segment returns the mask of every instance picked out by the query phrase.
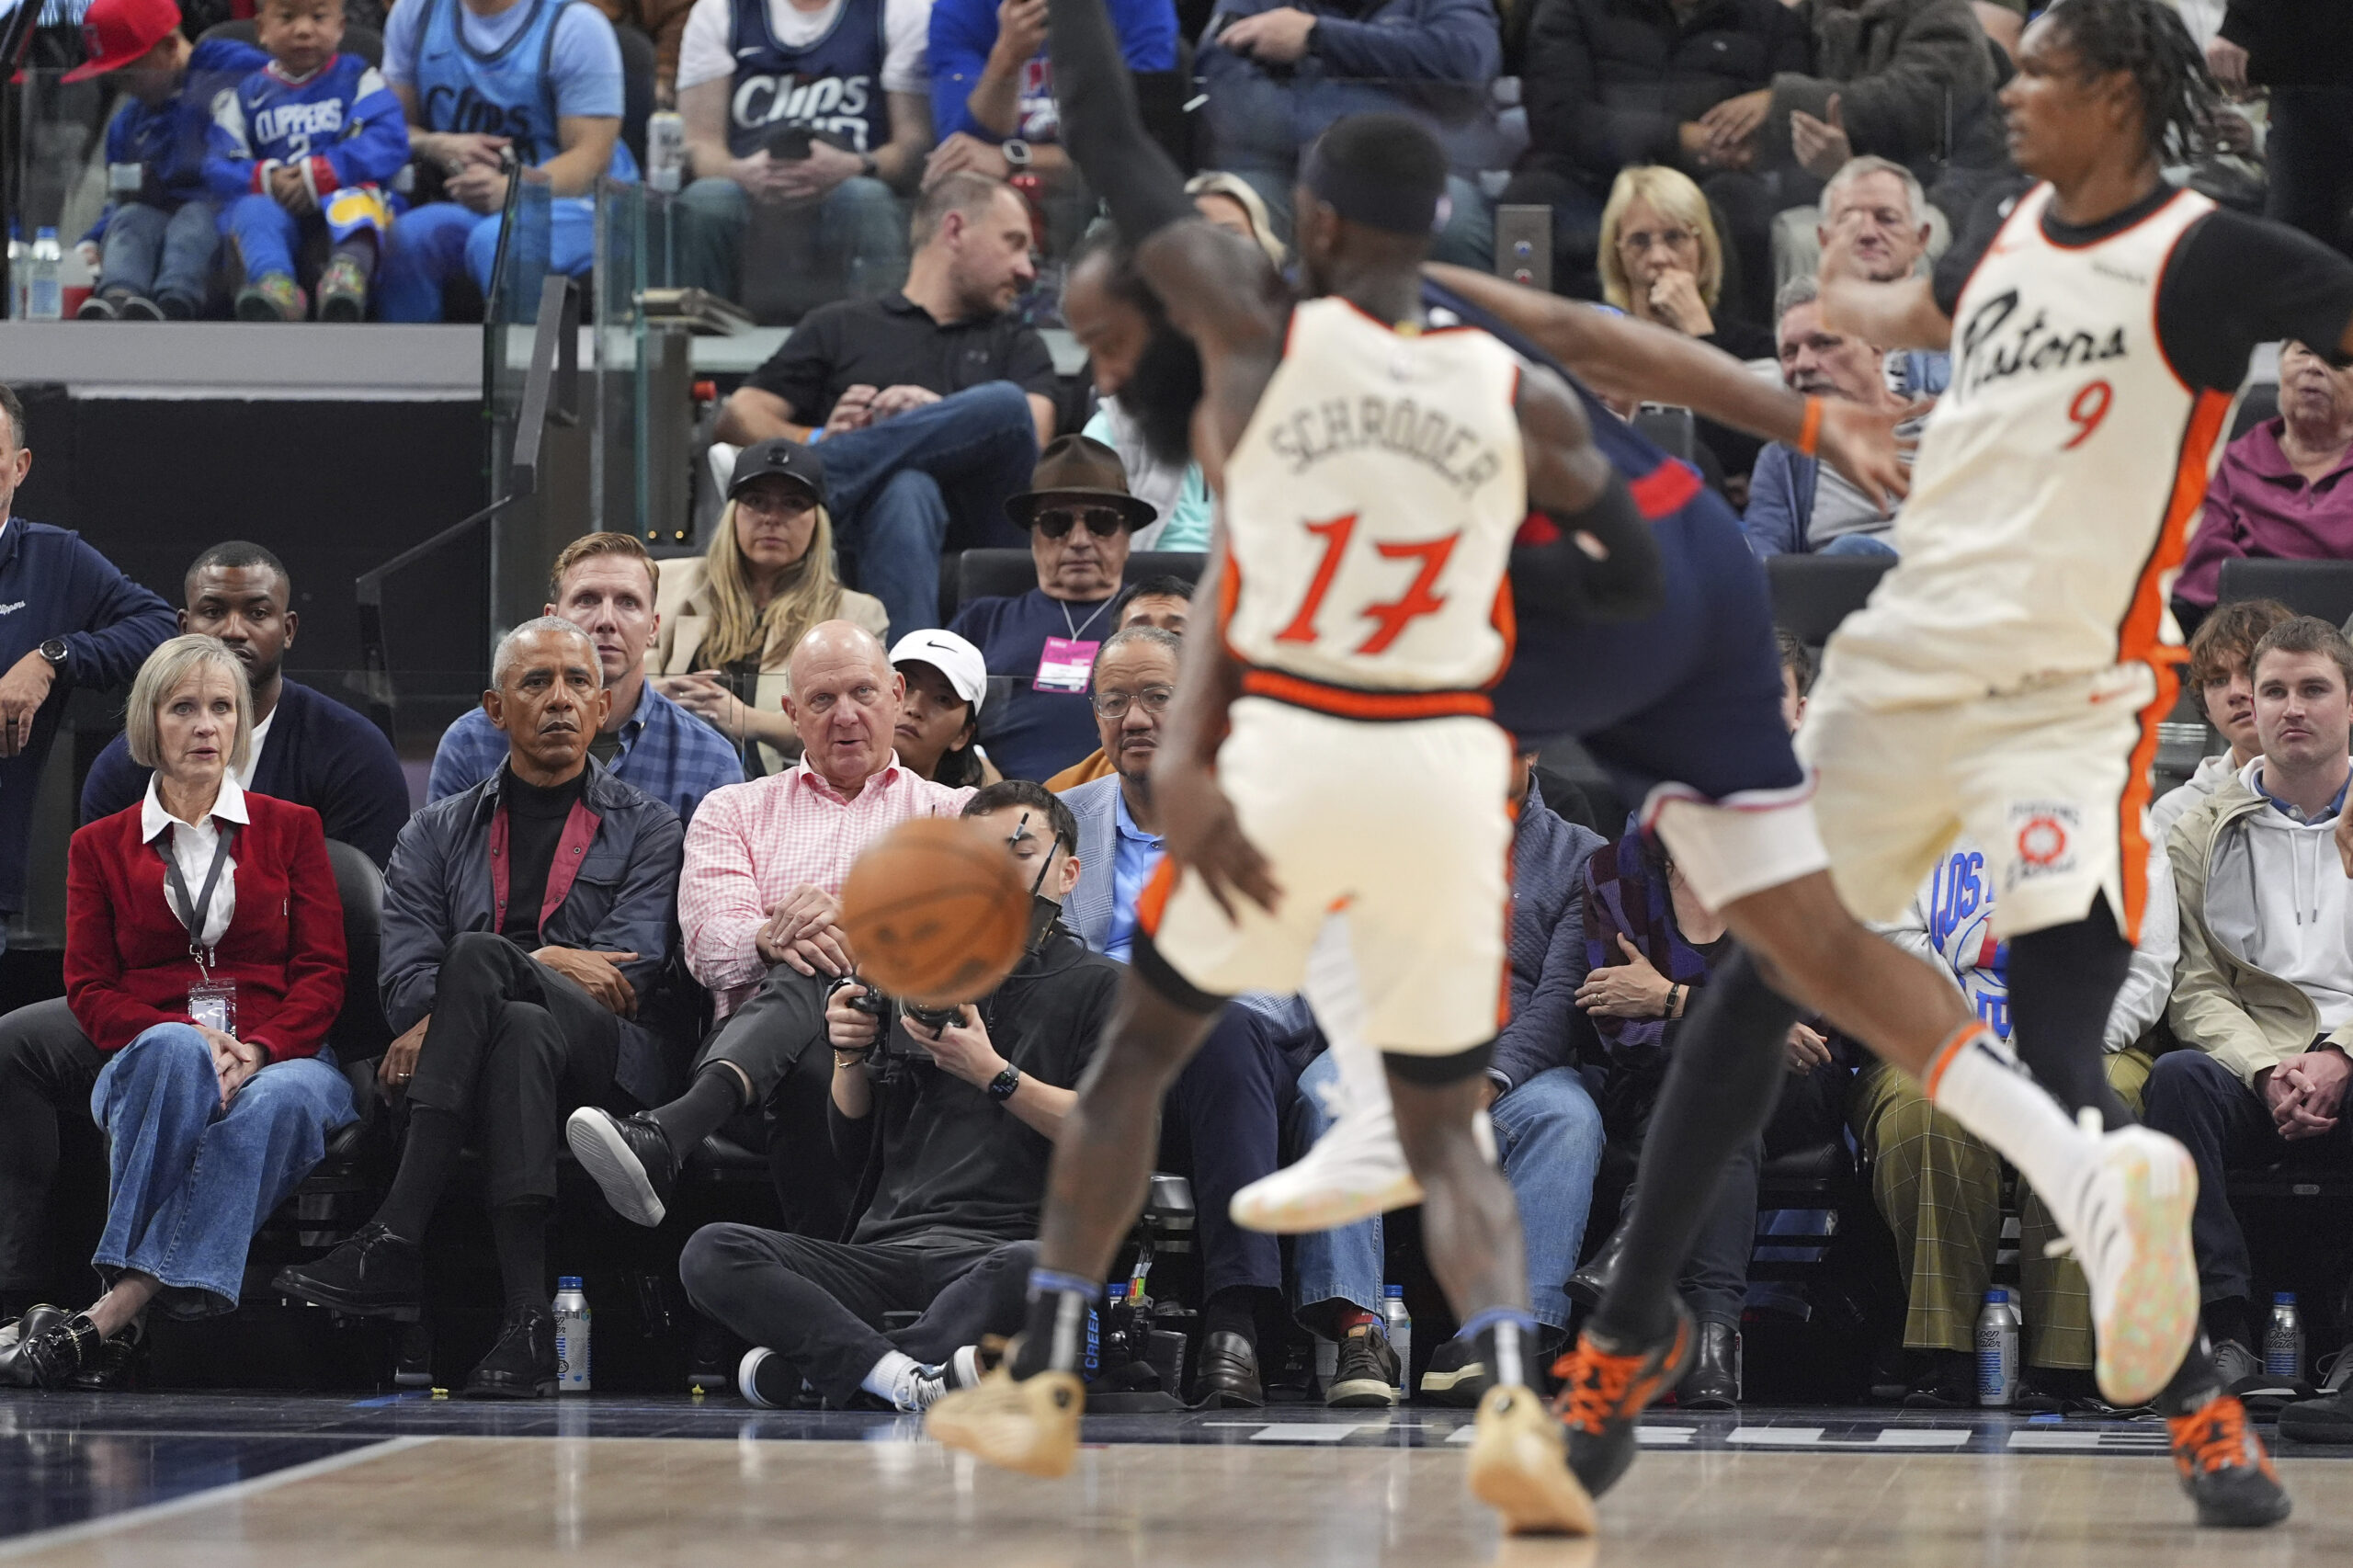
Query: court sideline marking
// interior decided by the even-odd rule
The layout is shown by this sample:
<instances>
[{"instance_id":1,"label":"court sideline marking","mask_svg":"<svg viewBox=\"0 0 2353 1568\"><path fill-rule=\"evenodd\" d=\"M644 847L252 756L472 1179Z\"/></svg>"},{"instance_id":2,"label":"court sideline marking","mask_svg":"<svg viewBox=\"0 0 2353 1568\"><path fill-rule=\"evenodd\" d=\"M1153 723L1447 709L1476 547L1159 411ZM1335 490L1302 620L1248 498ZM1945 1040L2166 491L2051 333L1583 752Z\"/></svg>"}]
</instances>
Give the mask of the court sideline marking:
<instances>
[{"instance_id":1,"label":"court sideline marking","mask_svg":"<svg viewBox=\"0 0 2353 1568\"><path fill-rule=\"evenodd\" d=\"M0 1560L11 1559L111 1534L253 1496L287 1485L436 1442L438 1435L414 1435L386 1439L222 1486L198 1491L182 1496L0 1541Z\"/></svg>"}]
</instances>

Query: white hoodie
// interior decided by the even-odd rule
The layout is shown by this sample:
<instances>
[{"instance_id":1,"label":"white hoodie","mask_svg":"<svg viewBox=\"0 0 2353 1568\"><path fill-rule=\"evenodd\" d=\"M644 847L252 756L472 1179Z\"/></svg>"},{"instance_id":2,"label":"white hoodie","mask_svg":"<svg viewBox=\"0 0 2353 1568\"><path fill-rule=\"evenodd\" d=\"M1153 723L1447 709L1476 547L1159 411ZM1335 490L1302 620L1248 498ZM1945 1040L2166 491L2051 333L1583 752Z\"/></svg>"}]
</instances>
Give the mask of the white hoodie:
<instances>
[{"instance_id":1,"label":"white hoodie","mask_svg":"<svg viewBox=\"0 0 2353 1568\"><path fill-rule=\"evenodd\" d=\"M2214 793L2223 782L2239 771L2233 766L2229 749L2202 757L2190 778L2155 801L2150 809L2150 841L2161 853L2173 826L2189 809Z\"/></svg>"},{"instance_id":2,"label":"white hoodie","mask_svg":"<svg viewBox=\"0 0 2353 1568\"><path fill-rule=\"evenodd\" d=\"M2353 1019L2353 881L2346 878L2335 844L2336 816L2309 823L2299 822L2268 800L2262 808L2242 818L2217 841L2209 877L2205 918L2212 936L2246 962L2302 990L2319 1010L2322 1031L2333 1031ZM2257 756L2238 775L2243 786L2261 796L2263 760Z\"/></svg>"}]
</instances>

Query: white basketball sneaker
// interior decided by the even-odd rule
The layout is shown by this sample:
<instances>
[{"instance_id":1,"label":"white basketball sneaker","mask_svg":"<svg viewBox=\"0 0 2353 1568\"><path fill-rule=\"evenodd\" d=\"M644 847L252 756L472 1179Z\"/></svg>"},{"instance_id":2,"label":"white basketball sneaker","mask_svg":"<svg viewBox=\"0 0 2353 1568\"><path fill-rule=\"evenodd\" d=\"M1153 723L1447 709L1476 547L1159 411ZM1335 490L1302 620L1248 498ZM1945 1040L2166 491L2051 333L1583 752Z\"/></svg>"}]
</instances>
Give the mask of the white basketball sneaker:
<instances>
[{"instance_id":1,"label":"white basketball sneaker","mask_svg":"<svg viewBox=\"0 0 2353 1568\"><path fill-rule=\"evenodd\" d=\"M2149 1403L2173 1378L2199 1329L2200 1291L2188 1226L2198 1190L2198 1172L2187 1151L2171 1137L2135 1125L2100 1134L2100 1145L2078 1202L2074 1251L2086 1275L2097 1336L2096 1378L2106 1399L2123 1408ZM2098 1134L2098 1112L2086 1108L2081 1121L2087 1131Z\"/></svg>"},{"instance_id":2,"label":"white basketball sneaker","mask_svg":"<svg viewBox=\"0 0 2353 1568\"><path fill-rule=\"evenodd\" d=\"M1336 1228L1423 1201L1423 1188L1408 1165L1397 1136L1393 1109L1385 1096L1376 1105L1358 1104L1337 1108L1337 1119L1298 1162L1239 1190L1229 1203L1233 1223L1250 1230L1277 1234L1312 1233ZM1498 1161L1491 1121L1483 1111L1474 1119L1473 1134L1490 1165Z\"/></svg>"}]
</instances>

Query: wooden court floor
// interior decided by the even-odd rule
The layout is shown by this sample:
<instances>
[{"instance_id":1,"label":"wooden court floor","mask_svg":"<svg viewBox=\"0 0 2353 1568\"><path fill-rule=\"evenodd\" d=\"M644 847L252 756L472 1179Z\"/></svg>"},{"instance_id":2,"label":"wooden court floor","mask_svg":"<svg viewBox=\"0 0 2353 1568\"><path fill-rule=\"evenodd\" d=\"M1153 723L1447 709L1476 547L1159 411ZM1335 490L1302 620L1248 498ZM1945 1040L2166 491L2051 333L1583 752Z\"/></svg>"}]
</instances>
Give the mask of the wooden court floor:
<instances>
[{"instance_id":1,"label":"wooden court floor","mask_svg":"<svg viewBox=\"0 0 2353 1568\"><path fill-rule=\"evenodd\" d=\"M798 1442L447 1436L397 1438L260 1481L0 1546L0 1560L80 1568L438 1568L462 1563L531 1568L735 1568L785 1563L872 1568L1244 1568L1247 1565L1477 1564L1738 1568L1846 1564L1916 1568L2157 1568L2191 1563L2248 1568L2353 1564L2353 1476L2341 1460L2283 1460L2298 1513L2285 1527L2241 1536L2195 1530L2167 1462L2151 1457L1800 1454L1768 1452L1647 1453L1604 1506L1605 1536L1596 1541L1500 1540L1492 1517L1461 1493L1460 1450L1123 1445L1092 1449L1061 1483L999 1475L924 1441Z\"/></svg>"}]
</instances>

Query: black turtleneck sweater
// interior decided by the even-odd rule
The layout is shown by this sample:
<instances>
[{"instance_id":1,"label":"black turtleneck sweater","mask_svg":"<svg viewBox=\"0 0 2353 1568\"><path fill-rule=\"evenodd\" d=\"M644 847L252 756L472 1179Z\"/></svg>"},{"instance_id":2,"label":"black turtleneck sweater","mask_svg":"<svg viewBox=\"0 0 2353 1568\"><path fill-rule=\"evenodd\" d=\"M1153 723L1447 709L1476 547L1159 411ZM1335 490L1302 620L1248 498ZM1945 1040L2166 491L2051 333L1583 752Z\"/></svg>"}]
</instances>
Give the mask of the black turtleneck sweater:
<instances>
[{"instance_id":1,"label":"black turtleneck sweater","mask_svg":"<svg viewBox=\"0 0 2353 1568\"><path fill-rule=\"evenodd\" d=\"M504 769L500 796L508 819L508 905L501 934L529 949L540 946L540 915L551 870L570 812L584 795L587 774L585 767L569 781L548 789L522 782L509 766Z\"/></svg>"}]
</instances>

